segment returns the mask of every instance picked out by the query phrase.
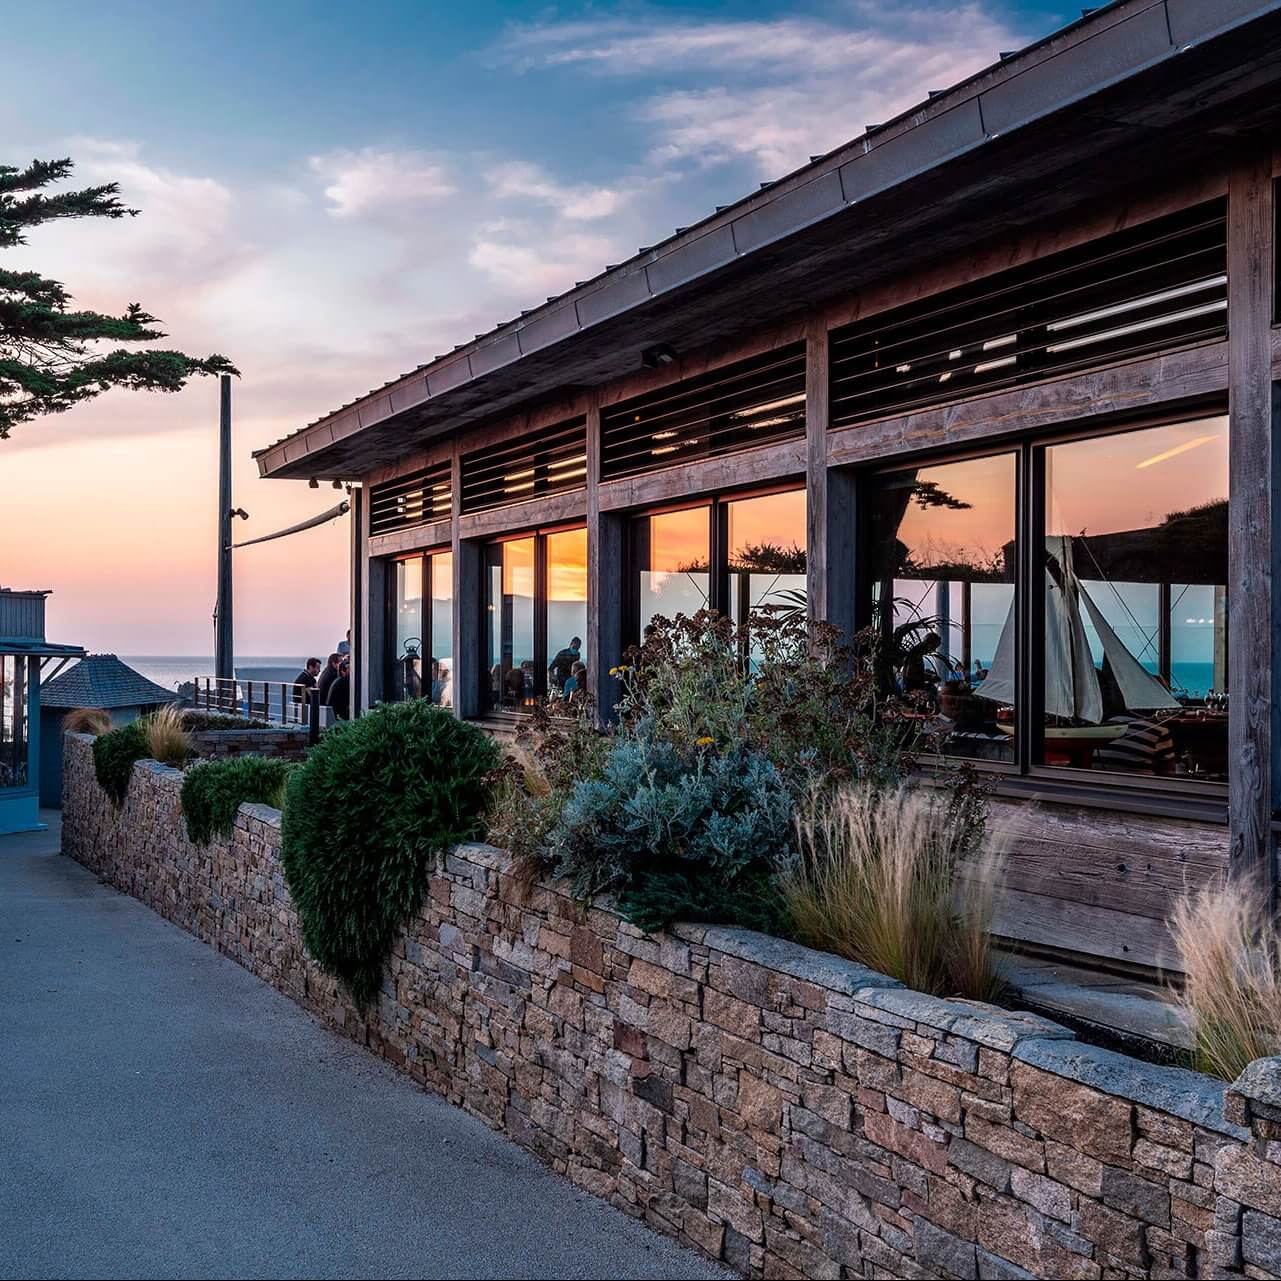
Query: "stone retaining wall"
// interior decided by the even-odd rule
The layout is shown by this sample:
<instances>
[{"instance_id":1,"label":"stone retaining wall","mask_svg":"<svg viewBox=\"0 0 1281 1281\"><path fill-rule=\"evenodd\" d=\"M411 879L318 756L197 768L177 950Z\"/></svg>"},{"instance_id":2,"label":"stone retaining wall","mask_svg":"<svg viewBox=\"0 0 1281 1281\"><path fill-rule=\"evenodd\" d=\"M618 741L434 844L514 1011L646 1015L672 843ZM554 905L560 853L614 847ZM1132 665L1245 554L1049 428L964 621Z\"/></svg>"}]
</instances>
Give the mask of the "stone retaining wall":
<instances>
[{"instance_id":1,"label":"stone retaining wall","mask_svg":"<svg viewBox=\"0 0 1281 1281\"><path fill-rule=\"evenodd\" d=\"M600 907L584 912L554 885L521 886L502 851L467 845L441 860L425 903L397 940L378 1006L364 1018L306 957L279 863L279 812L243 805L233 837L198 848L187 841L179 804L180 773L147 761L136 765L126 804L117 812L96 785L87 737L68 735L65 755L63 851L225 953L333 1026L514 1138L580 1186L752 1276L1020 1278L1272 1277L1281 1275L1281 1060L1260 1060L1233 1088L1078 1043L1063 1029L1040 1018L916 994L860 966L762 935L721 927L687 927L649 938Z\"/></svg>"},{"instance_id":2,"label":"stone retaining wall","mask_svg":"<svg viewBox=\"0 0 1281 1281\"><path fill-rule=\"evenodd\" d=\"M307 727L291 728L208 730L192 731L191 736L194 750L202 759L253 754L302 760L310 741Z\"/></svg>"}]
</instances>

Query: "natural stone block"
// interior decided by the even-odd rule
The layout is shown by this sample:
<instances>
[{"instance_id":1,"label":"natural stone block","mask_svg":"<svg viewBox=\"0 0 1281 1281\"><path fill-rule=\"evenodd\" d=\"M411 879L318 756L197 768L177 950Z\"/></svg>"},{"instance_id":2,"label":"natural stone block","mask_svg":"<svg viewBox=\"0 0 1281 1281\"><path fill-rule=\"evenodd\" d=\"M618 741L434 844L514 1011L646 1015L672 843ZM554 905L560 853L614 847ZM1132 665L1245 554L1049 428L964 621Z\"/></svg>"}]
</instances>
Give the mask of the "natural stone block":
<instances>
[{"instance_id":1,"label":"natural stone block","mask_svg":"<svg viewBox=\"0 0 1281 1281\"><path fill-rule=\"evenodd\" d=\"M1138 1220L1094 1201L1082 1202L1080 1213L1080 1229L1083 1235L1096 1244L1097 1249L1124 1263L1139 1267L1145 1266L1147 1255L1143 1224Z\"/></svg>"},{"instance_id":2,"label":"natural stone block","mask_svg":"<svg viewBox=\"0 0 1281 1281\"><path fill-rule=\"evenodd\" d=\"M731 1188L715 1179L708 1179L708 1214L714 1220L722 1221L749 1241L759 1243L764 1241L763 1217L760 1209Z\"/></svg>"},{"instance_id":3,"label":"natural stone block","mask_svg":"<svg viewBox=\"0 0 1281 1281\"><path fill-rule=\"evenodd\" d=\"M1216 1188L1220 1194L1242 1204L1281 1219L1281 1168L1259 1159L1246 1146L1226 1145L1219 1150L1215 1160Z\"/></svg>"},{"instance_id":4,"label":"natural stone block","mask_svg":"<svg viewBox=\"0 0 1281 1281\"><path fill-rule=\"evenodd\" d=\"M990 1123L977 1116L967 1116L964 1125L964 1136L973 1143L1009 1161L1040 1173L1045 1170L1044 1144L1038 1139L1029 1138L1015 1129Z\"/></svg>"},{"instance_id":5,"label":"natural stone block","mask_svg":"<svg viewBox=\"0 0 1281 1281\"><path fill-rule=\"evenodd\" d=\"M1068 1188L1045 1176L1033 1173L1020 1167L1013 1167L1010 1177L1010 1189L1016 1198L1029 1204L1042 1213L1065 1222L1070 1221L1072 1210L1072 1194Z\"/></svg>"},{"instance_id":6,"label":"natural stone block","mask_svg":"<svg viewBox=\"0 0 1281 1281\"><path fill-rule=\"evenodd\" d=\"M1103 1164L1095 1158L1086 1155L1066 1145L1048 1139L1044 1146L1046 1172L1050 1177L1092 1197L1101 1197Z\"/></svg>"},{"instance_id":7,"label":"natural stone block","mask_svg":"<svg viewBox=\"0 0 1281 1281\"><path fill-rule=\"evenodd\" d=\"M974 1242L964 1240L924 1219L915 1220L913 1234L917 1260L927 1268L933 1268L953 1277L975 1281L978 1277L978 1268Z\"/></svg>"},{"instance_id":8,"label":"natural stone block","mask_svg":"<svg viewBox=\"0 0 1281 1281\"><path fill-rule=\"evenodd\" d=\"M881 1147L905 1157L926 1169L940 1174L947 1166L947 1147L941 1143L934 1142L921 1133L903 1126L887 1115L868 1113L863 1116L864 1132L871 1141Z\"/></svg>"},{"instance_id":9,"label":"natural stone block","mask_svg":"<svg viewBox=\"0 0 1281 1281\"><path fill-rule=\"evenodd\" d=\"M1105 1165L1102 1178L1102 1195L1105 1203L1158 1226L1168 1227L1170 1222L1170 1199L1168 1184L1158 1184L1122 1169Z\"/></svg>"},{"instance_id":10,"label":"natural stone block","mask_svg":"<svg viewBox=\"0 0 1281 1281\"><path fill-rule=\"evenodd\" d=\"M1007 1160L965 1139L953 1139L947 1150L948 1163L966 1174L1000 1191L1008 1191L1011 1180L1011 1165Z\"/></svg>"},{"instance_id":11,"label":"natural stone block","mask_svg":"<svg viewBox=\"0 0 1281 1281\"><path fill-rule=\"evenodd\" d=\"M1264 1269L1275 1275L1281 1275L1281 1219L1253 1210L1247 1210L1242 1217L1241 1253L1245 1262Z\"/></svg>"},{"instance_id":12,"label":"natural stone block","mask_svg":"<svg viewBox=\"0 0 1281 1281\"><path fill-rule=\"evenodd\" d=\"M738 1036L746 1037L755 1033L760 1026L761 1018L761 1009L727 994L708 988L703 993L703 1017L711 1023Z\"/></svg>"},{"instance_id":13,"label":"natural stone block","mask_svg":"<svg viewBox=\"0 0 1281 1281\"><path fill-rule=\"evenodd\" d=\"M1128 1100L1114 1097L1096 1089L1074 1083L1056 1075L1016 1062L1010 1067L1015 1117L1034 1125L1046 1138L1053 1138L1104 1161L1129 1159L1132 1145L1132 1105Z\"/></svg>"},{"instance_id":14,"label":"natural stone block","mask_svg":"<svg viewBox=\"0 0 1281 1281\"><path fill-rule=\"evenodd\" d=\"M784 1095L780 1089L743 1070L738 1076L738 1112L744 1121L769 1133L777 1133L781 1129Z\"/></svg>"},{"instance_id":15,"label":"natural stone block","mask_svg":"<svg viewBox=\"0 0 1281 1281\"><path fill-rule=\"evenodd\" d=\"M1154 1170L1175 1179L1186 1180L1192 1176L1193 1158L1190 1151L1185 1152L1156 1143L1142 1137L1136 1140L1132 1153L1135 1163L1150 1170Z\"/></svg>"}]
</instances>

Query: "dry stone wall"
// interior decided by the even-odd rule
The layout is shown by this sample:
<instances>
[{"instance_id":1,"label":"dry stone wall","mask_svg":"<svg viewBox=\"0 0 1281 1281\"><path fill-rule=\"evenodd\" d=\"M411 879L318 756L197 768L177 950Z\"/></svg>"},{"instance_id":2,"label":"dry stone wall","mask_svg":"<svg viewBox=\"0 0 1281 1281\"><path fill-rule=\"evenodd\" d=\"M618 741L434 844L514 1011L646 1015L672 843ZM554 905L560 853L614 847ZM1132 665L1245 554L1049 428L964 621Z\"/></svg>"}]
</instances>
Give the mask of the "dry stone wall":
<instances>
[{"instance_id":1,"label":"dry stone wall","mask_svg":"<svg viewBox=\"0 0 1281 1281\"><path fill-rule=\"evenodd\" d=\"M520 884L501 850L468 845L441 859L422 908L398 938L377 1007L363 1017L305 955L279 862L279 812L243 805L232 837L200 848L187 840L179 806L180 773L148 761L137 764L126 803L117 811L96 786L88 738L69 735L65 754L63 852L234 959L336 1028L509 1135L577 1184L751 1276L829 1278L1161 1278L1281 1276L1281 1060L1259 1060L1231 1090L1193 1073L1146 1064L1076 1042L1068 1031L1038 1017L920 995L857 965L746 931L700 925L649 938L600 907L584 911L556 886Z\"/></svg>"},{"instance_id":2,"label":"dry stone wall","mask_svg":"<svg viewBox=\"0 0 1281 1281\"><path fill-rule=\"evenodd\" d=\"M309 731L305 728L272 728L262 729L202 730L193 731L191 735L194 752L202 758L218 758L247 754L302 759L309 744Z\"/></svg>"}]
</instances>

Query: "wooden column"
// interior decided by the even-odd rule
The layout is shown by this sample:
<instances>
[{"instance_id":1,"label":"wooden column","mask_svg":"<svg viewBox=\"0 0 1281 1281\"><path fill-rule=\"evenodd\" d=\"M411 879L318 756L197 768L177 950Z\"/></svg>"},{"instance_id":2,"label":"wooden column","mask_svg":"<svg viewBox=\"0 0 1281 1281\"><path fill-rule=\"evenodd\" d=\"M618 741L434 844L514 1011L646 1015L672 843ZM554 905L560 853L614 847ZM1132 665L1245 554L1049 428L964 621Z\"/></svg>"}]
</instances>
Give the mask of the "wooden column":
<instances>
[{"instance_id":1,"label":"wooden column","mask_svg":"<svg viewBox=\"0 0 1281 1281\"><path fill-rule=\"evenodd\" d=\"M1274 765L1273 633L1276 614L1273 589L1278 552L1276 534L1277 459L1273 436L1278 419L1278 391L1271 374L1270 331L1273 307L1273 188L1270 148L1257 144L1230 176L1228 207L1228 289L1230 434L1229 622L1228 659L1230 690L1229 757L1230 872L1258 877L1275 901L1276 870L1271 851Z\"/></svg>"},{"instance_id":2,"label":"wooden column","mask_svg":"<svg viewBox=\"0 0 1281 1281\"><path fill-rule=\"evenodd\" d=\"M811 620L832 622L848 637L856 630L855 603L855 535L854 482L850 473L828 469L827 440L830 395L828 334L824 320L816 318L808 327L806 343L807 531L807 597Z\"/></svg>"},{"instance_id":3,"label":"wooden column","mask_svg":"<svg viewBox=\"0 0 1281 1281\"><path fill-rule=\"evenodd\" d=\"M483 621L483 547L474 540L461 540L461 453L457 440L453 448L451 463L453 599L452 631L454 668L453 683L454 713L462 717L474 717L482 712L481 680L485 657Z\"/></svg>"},{"instance_id":4,"label":"wooden column","mask_svg":"<svg viewBox=\"0 0 1281 1281\"><path fill-rule=\"evenodd\" d=\"M383 657L385 621L385 563L369 556L370 519L368 490L362 486L352 486L350 512L352 536L352 682L353 715L369 710L383 695Z\"/></svg>"},{"instance_id":5,"label":"wooden column","mask_svg":"<svg viewBox=\"0 0 1281 1281\"><path fill-rule=\"evenodd\" d=\"M594 405L587 410L587 555L588 561L586 658L589 685L601 721L612 721L620 690L618 681L609 675L609 669L619 664L624 646L623 626L624 520L599 510L600 447L600 410Z\"/></svg>"}]
</instances>

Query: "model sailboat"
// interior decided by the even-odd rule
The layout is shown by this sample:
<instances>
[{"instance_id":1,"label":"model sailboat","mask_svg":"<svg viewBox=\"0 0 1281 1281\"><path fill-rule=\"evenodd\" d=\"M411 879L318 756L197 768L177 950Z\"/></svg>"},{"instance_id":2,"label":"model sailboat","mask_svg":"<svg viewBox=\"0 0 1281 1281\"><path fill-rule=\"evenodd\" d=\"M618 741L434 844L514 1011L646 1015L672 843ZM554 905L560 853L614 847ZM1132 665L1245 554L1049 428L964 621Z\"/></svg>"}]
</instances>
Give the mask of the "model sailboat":
<instances>
[{"instance_id":1,"label":"model sailboat","mask_svg":"<svg viewBox=\"0 0 1281 1281\"><path fill-rule=\"evenodd\" d=\"M1116 634L1076 574L1073 563L1071 536L1047 536L1045 666L1044 712L1048 715L1099 726L1104 720L1103 695L1085 627L1086 616L1100 642L1127 711L1179 710L1182 706L1160 682L1142 666ZM1007 705L1015 704L1015 615L1012 601L988 675L973 691L977 696Z\"/></svg>"}]
</instances>

